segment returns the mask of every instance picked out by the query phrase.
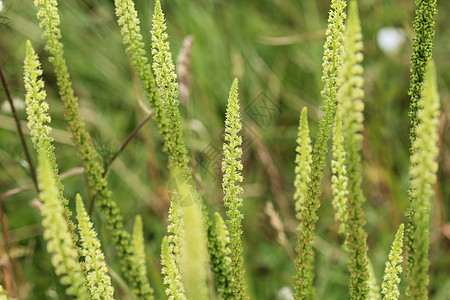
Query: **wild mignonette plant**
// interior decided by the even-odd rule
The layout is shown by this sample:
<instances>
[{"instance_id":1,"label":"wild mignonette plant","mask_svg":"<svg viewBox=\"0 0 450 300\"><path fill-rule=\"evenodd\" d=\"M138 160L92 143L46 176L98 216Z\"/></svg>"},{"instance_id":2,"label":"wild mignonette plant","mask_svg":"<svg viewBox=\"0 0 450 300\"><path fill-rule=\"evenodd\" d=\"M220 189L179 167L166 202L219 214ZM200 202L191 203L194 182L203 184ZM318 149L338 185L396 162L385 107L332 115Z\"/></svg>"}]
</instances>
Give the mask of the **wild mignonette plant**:
<instances>
[{"instance_id":1,"label":"wild mignonette plant","mask_svg":"<svg viewBox=\"0 0 450 300\"><path fill-rule=\"evenodd\" d=\"M362 37L356 1L350 1L349 14L344 42L343 65L338 78L339 89L337 95L338 108L337 112L338 118L342 123L343 148L345 152L346 168L348 179L347 191L348 195L346 206L346 245L349 255L350 285L350 292L352 299L366 299L369 292L369 276L367 252L367 235L364 229L365 221L362 205L365 201L361 186L361 158L360 153L362 146L363 112L363 69L361 64L363 59L362 50Z\"/></svg>"},{"instance_id":2,"label":"wild mignonette plant","mask_svg":"<svg viewBox=\"0 0 450 300\"><path fill-rule=\"evenodd\" d=\"M224 193L224 206L227 207L227 218L226 223L229 231L231 256L231 273L233 285L233 290L235 299L248 299L246 283L244 278L245 273L243 255L243 249L241 237L242 233L242 227L241 222L244 217L239 208L243 205L243 201L240 195L243 191L239 183L243 181L243 177L241 173L243 167L241 162L242 150L242 137L238 134L242 127L240 119L238 97L238 81L236 78L232 85L229 96L225 125L225 141L223 147L224 158L222 164L223 179L222 186Z\"/></svg>"},{"instance_id":3,"label":"wild mignonette plant","mask_svg":"<svg viewBox=\"0 0 450 300\"><path fill-rule=\"evenodd\" d=\"M312 153L311 164L310 179L307 184L306 198L299 216L301 230L298 235L298 242L296 248L297 255L295 260L297 272L294 277L295 299L313 299L315 294L313 285L314 279L313 262L314 264L314 256L312 245L316 223L318 219L317 211L320 206L319 195L320 197L320 187L323 176L322 171L326 163L325 159L328 141L331 133L330 129L333 123L336 107L336 95L338 87L337 78L341 63L341 57L343 48L342 43L344 27L346 1L340 0L333 0L331 3L331 8L328 19L328 28L326 32L326 39L324 47L322 80L325 84L321 94L325 104L320 108L325 114L319 124L319 133L314 144ZM304 172L300 168L298 172Z\"/></svg>"},{"instance_id":4,"label":"wild mignonette plant","mask_svg":"<svg viewBox=\"0 0 450 300\"><path fill-rule=\"evenodd\" d=\"M61 37L61 32L59 28L60 22L56 0L47 1L37 0L33 3L39 8L37 15L40 27L44 29L42 36L46 42L45 49L50 52L51 56L49 59L54 66L60 95L65 111L65 117L69 124L68 128L72 135L72 139L77 148L83 164L88 183L92 196L98 200L99 208L102 213L106 217L108 226L113 234L113 239L117 247L119 256L122 261L122 266L124 272L133 288L133 293L137 296L142 297L151 298L151 289L147 280L137 274L133 265L132 265L134 253L133 247L131 245L131 237L123 228L123 220L118 209L116 204L112 199L112 193L108 188L106 179L103 177L104 171L97 159L97 154L94 149L91 138L79 113L78 100L74 94L70 77L64 55L63 45L60 41Z\"/></svg>"},{"instance_id":5,"label":"wild mignonette plant","mask_svg":"<svg viewBox=\"0 0 450 300\"><path fill-rule=\"evenodd\" d=\"M434 193L432 186L436 181L436 174L438 166L435 160L438 154L438 149L436 145L438 138L437 128L439 123L439 111L440 107L433 62L429 61L423 85L422 95L418 103L420 108L417 113L417 118L419 122L415 130L416 136L412 143L412 155L410 159L410 188L409 193L411 204L411 210L414 212L413 217L414 230L408 234L413 233L413 236L409 237L407 270L408 270L407 296L413 299L427 299L429 279L428 273L429 261L428 256L430 244L431 200Z\"/></svg>"},{"instance_id":6,"label":"wild mignonette plant","mask_svg":"<svg viewBox=\"0 0 450 300\"><path fill-rule=\"evenodd\" d=\"M384 295L383 300L393 300L399 298L400 294L398 287L400 280L399 275L402 271L401 262L402 264L402 250L403 240L404 224L401 224L398 230L393 243L392 248L389 254L389 260L386 264L385 273L382 284L381 288Z\"/></svg>"},{"instance_id":7,"label":"wild mignonette plant","mask_svg":"<svg viewBox=\"0 0 450 300\"><path fill-rule=\"evenodd\" d=\"M411 141L409 207L406 213L407 225L400 224L389 255L380 291L369 255L364 208L365 199L362 187L362 149L364 121L364 109L362 37L357 0L350 0L346 14L347 1L331 0L323 59L322 116L316 138L311 140L306 107L301 111L296 142L293 211L298 222L292 299L316 299L315 266L313 245L320 201L329 139L332 135L331 179L333 196L331 203L335 211L335 219L339 224L339 232L345 240L343 253L348 256L349 286L349 299L400 299L400 282L406 285L407 299L427 299L429 281L430 215L433 192L432 186L436 180L438 146L439 102L434 64L431 59L434 31L435 1L418 1L414 25L417 36L414 40L411 62ZM167 232L161 243L161 280L167 299L249 299L251 295L245 263L246 254L243 245L243 139L237 78L232 82L226 112L222 167L223 204L226 218L204 201L191 171L189 154L184 141L177 78L168 39L164 14L159 0L155 1L151 33L151 58L147 57L138 15L133 0L114 0L116 16L127 54L151 106L150 116L156 121L164 142L163 149L168 154L168 170L175 184L170 187L170 203L167 219ZM119 299L127 291L120 288L109 265L93 223L80 195L75 198L76 220L75 224L61 181L49 124L51 120L39 60L31 44L27 40L24 73L28 124L32 142L38 157L38 188L44 237L54 270L67 294L78 299ZM65 59L56 0L35 0L46 49L50 54L69 130L82 162L91 196L91 201L95 200L115 244L122 272L130 289L129 299L155 299L154 292L148 278L143 222L144 215L136 217L132 234L126 232L123 220L105 177L108 166L102 167L80 113ZM401 281L404 233L406 256L406 279ZM0 285L0 299L6 298Z\"/></svg>"}]
</instances>

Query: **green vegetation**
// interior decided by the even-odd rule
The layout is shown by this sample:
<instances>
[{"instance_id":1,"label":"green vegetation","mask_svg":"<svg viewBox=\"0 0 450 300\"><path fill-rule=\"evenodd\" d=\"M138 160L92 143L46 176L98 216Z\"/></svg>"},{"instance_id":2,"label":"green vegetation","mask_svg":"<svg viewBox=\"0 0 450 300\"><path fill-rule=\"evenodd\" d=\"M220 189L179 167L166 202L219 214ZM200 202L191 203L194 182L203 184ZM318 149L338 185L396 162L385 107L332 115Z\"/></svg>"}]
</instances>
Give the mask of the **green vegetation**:
<instances>
[{"instance_id":1,"label":"green vegetation","mask_svg":"<svg viewBox=\"0 0 450 300\"><path fill-rule=\"evenodd\" d=\"M445 57L450 50L447 36L449 4L430 1L379 3L370 0L266 1L223 2L219 0L179 2L126 0L76 1L39 0L3 2L0 46L6 55L0 57L2 86L7 99L0 114L0 218L2 229L0 299L12 299L380 299L447 299L450 295L449 221L450 175L445 157L449 155L448 138L450 66ZM374 42L381 27L401 26L407 38L396 52L384 52ZM27 150L30 141L35 151Z\"/></svg>"}]
</instances>

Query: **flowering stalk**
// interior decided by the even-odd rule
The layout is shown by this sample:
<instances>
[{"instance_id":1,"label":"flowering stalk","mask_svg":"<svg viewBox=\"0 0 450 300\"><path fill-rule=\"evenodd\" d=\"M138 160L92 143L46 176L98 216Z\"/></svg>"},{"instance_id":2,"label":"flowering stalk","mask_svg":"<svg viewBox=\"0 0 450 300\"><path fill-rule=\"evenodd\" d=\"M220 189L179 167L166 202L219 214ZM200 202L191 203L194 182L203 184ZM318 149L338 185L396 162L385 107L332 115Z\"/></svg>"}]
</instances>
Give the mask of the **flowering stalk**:
<instances>
[{"instance_id":1,"label":"flowering stalk","mask_svg":"<svg viewBox=\"0 0 450 300\"><path fill-rule=\"evenodd\" d=\"M296 152L297 152L295 161L296 165L295 170L296 175L294 183L295 189L294 197L296 214L298 220L301 221L301 211L303 210L307 195L307 184L310 179L311 169L311 152L312 150L307 119L307 109L305 106L302 110L299 125L298 131Z\"/></svg>"},{"instance_id":2,"label":"flowering stalk","mask_svg":"<svg viewBox=\"0 0 450 300\"><path fill-rule=\"evenodd\" d=\"M416 34L413 40L413 51L411 57L410 69L411 73L410 86L408 93L411 97L410 102L410 110L409 114L411 119L410 138L412 144L417 136L416 128L419 124L418 111L420 108L419 99L421 98L427 66L432 57L433 45L433 40L435 33L435 24L434 17L437 13L437 8L436 0L416 0L415 18L413 22L413 27ZM412 294L420 293L415 286L419 285L418 280L413 273L413 267L416 263L415 258L415 238L417 225L415 222L415 215L414 204L417 200L409 192L409 206L407 210L406 215L408 221L405 232L405 247L407 266L405 271L407 287L407 295ZM414 156L414 148L412 145L410 153Z\"/></svg>"},{"instance_id":3,"label":"flowering stalk","mask_svg":"<svg viewBox=\"0 0 450 300\"><path fill-rule=\"evenodd\" d=\"M161 272L163 276L163 282L166 286L165 292L169 299L178 300L186 300L185 291L184 286L181 280L181 275L174 256L172 251L173 247L169 243L168 238L169 237L165 236L162 241L161 254L161 260L162 268Z\"/></svg>"},{"instance_id":4,"label":"flowering stalk","mask_svg":"<svg viewBox=\"0 0 450 300\"><path fill-rule=\"evenodd\" d=\"M427 273L429 265L428 255L430 244L430 215L432 199L434 193L432 186L436 181L436 174L438 167L436 160L438 153L438 149L437 145L438 135L439 114L440 106L433 62L429 61L423 87L422 96L418 103L420 108L417 113L417 117L419 122L416 128L416 137L412 144L412 155L410 159L410 186L409 193L412 215L412 221L408 226L413 226L414 230L405 233L409 234L413 234L405 240L410 243L406 248L408 257L406 273L407 277L407 286L406 293L409 299L427 299L428 295L428 291L429 277Z\"/></svg>"},{"instance_id":5,"label":"flowering stalk","mask_svg":"<svg viewBox=\"0 0 450 300\"><path fill-rule=\"evenodd\" d=\"M40 192L39 197L43 204L41 209L43 217L42 224L44 228L44 237L47 242L47 249L51 256L51 261L57 275L63 285L67 286L66 292L82 300L92 298L85 284L86 278L79 263L75 244L73 244L67 224L63 215L63 207L61 203L58 199L58 190L56 186L56 181L52 173L52 169L48 159L48 154L45 149L41 149L38 154L38 180Z\"/></svg>"},{"instance_id":6,"label":"flowering stalk","mask_svg":"<svg viewBox=\"0 0 450 300\"><path fill-rule=\"evenodd\" d=\"M238 184L244 180L241 171L243 167L241 161L242 151L241 147L242 143L242 138L239 134L242 127L240 119L238 97L238 80L234 79L229 95L225 125L225 139L223 147L224 158L222 164L223 179L222 186L224 194L224 205L227 209L226 213L228 217L226 221L230 236L230 243L233 286L233 291L236 299L248 299L246 283L244 277L245 272L244 265L242 239L241 241L242 227L241 223L244 216L239 209L243 204L243 200L239 196L244 190Z\"/></svg>"},{"instance_id":7,"label":"flowering stalk","mask_svg":"<svg viewBox=\"0 0 450 300\"><path fill-rule=\"evenodd\" d=\"M118 19L117 20L125 47L126 47L126 53L129 55L131 64L136 70L138 78L141 80L144 89L147 94L149 101L155 112L153 116L160 125L161 121L161 102L159 101L152 70L147 58L140 27L140 22L133 0L114 0L115 12Z\"/></svg>"},{"instance_id":8,"label":"flowering stalk","mask_svg":"<svg viewBox=\"0 0 450 300\"><path fill-rule=\"evenodd\" d=\"M231 267L230 250L229 246L230 240L228 230L220 214L216 212L214 216L215 218L215 225L214 223L215 230L209 231L208 246L209 247L211 270L213 271L215 287L224 300L230 300L234 299L233 288L233 281Z\"/></svg>"},{"instance_id":9,"label":"flowering stalk","mask_svg":"<svg viewBox=\"0 0 450 300\"><path fill-rule=\"evenodd\" d=\"M402 271L401 262L402 264L402 252L403 238L404 224L401 224L396 234L391 250L389 254L389 260L386 264L385 270L385 274L383 278L382 289L382 294L384 294L383 300L395 300L399 299L400 293L398 287L400 280L399 275Z\"/></svg>"},{"instance_id":10,"label":"flowering stalk","mask_svg":"<svg viewBox=\"0 0 450 300\"><path fill-rule=\"evenodd\" d=\"M145 297L153 296L153 289L149 285L139 286L137 285L141 283L148 281L147 276L147 272L145 254L145 247L143 233L143 225L141 216L137 215L135 219L134 227L133 232L132 244L134 256L130 258L132 261L133 271L136 275L142 279L138 282L133 282L132 285L136 295L138 299L142 299Z\"/></svg>"},{"instance_id":11,"label":"flowering stalk","mask_svg":"<svg viewBox=\"0 0 450 300\"><path fill-rule=\"evenodd\" d=\"M347 230L345 226L347 221L348 184L348 180L346 166L346 153L344 147L344 138L342 134L342 121L337 113L336 115L333 133L333 159L331 163L332 169L332 186L333 196L332 204L335 210L335 220L340 222L339 232L347 236Z\"/></svg>"},{"instance_id":12,"label":"flowering stalk","mask_svg":"<svg viewBox=\"0 0 450 300\"><path fill-rule=\"evenodd\" d=\"M92 196L98 199L99 208L106 219L108 227L112 232L112 236L120 257L123 271L129 282L142 287L149 286L149 282L139 282L143 279L133 271L132 258L134 255L131 245L131 237L123 228L123 220L116 203L112 199L111 192L108 188L106 179L103 176L104 171L101 165L97 160L98 156L94 149L90 135L85 128L85 124L80 116L78 104L78 100L74 94L66 62L64 58L63 44L60 42L61 34L59 27L60 22L56 0L35 0L34 4L39 8L37 15L40 22L40 27L44 29L42 36L46 42L45 49L51 53L50 61L54 66L55 71L60 94L65 112L65 117L69 124L68 128L72 135L72 139L78 150L80 156L82 160L88 183ZM152 295L148 294L149 299L152 299Z\"/></svg>"},{"instance_id":13,"label":"flowering stalk","mask_svg":"<svg viewBox=\"0 0 450 300\"><path fill-rule=\"evenodd\" d=\"M76 204L78 227L82 244L82 254L84 257L84 269L87 279L87 285L92 296L92 299L105 300L110 300L114 299L114 289L111 284L111 279L109 275L105 261L105 257L101 249L101 245L99 240L88 215L85 209L80 195L76 194Z\"/></svg>"},{"instance_id":14,"label":"flowering stalk","mask_svg":"<svg viewBox=\"0 0 450 300\"><path fill-rule=\"evenodd\" d=\"M435 25L434 17L437 13L437 7L436 0L415 0L416 7L415 16L413 23L413 28L416 34L416 35L413 39L413 51L411 57L410 70L411 74L410 85L408 93L411 97L410 102L410 110L409 114L411 119L411 142L415 139L416 134L415 129L419 122L417 115L417 111L421 108L418 103L420 98L427 65L432 56L433 46L433 39L435 35Z\"/></svg>"},{"instance_id":15,"label":"flowering stalk","mask_svg":"<svg viewBox=\"0 0 450 300\"><path fill-rule=\"evenodd\" d=\"M51 123L51 118L48 112L49 106L46 100L46 93L44 89L44 81L40 78L42 75L42 71L38 57L33 48L30 41L26 41L26 56L24 62L24 81L26 92L26 110L28 122L27 125L29 129L34 148L38 151L43 148L47 154L52 169L52 173L56 180L56 184L58 189L58 199L62 202L64 215L66 221L74 243L77 244L78 238L75 233L75 226L71 219L72 214L68 206L69 201L65 198L63 193L64 189L59 176L59 170L54 152L53 138L50 135L52 128L45 123Z\"/></svg>"},{"instance_id":16,"label":"flowering stalk","mask_svg":"<svg viewBox=\"0 0 450 300\"><path fill-rule=\"evenodd\" d=\"M361 64L363 59L362 50L362 36L358 12L357 1L351 0L349 8L349 17L344 42L343 65L338 79L340 85L337 96L339 107L337 114L342 123L342 134L344 138L344 148L346 155L346 166L348 182L348 192L346 224L347 233L346 238L346 244L349 254L350 288L351 299L366 299L370 291L369 276L369 261L367 255L368 248L367 243L367 234L364 229L365 219L362 204L366 201L361 188L361 160L360 151L362 147L363 111L364 106L363 101L364 94L363 89L363 68Z\"/></svg>"},{"instance_id":17,"label":"flowering stalk","mask_svg":"<svg viewBox=\"0 0 450 300\"><path fill-rule=\"evenodd\" d=\"M162 244L161 257L162 270L163 278L163 282L167 287L165 291L169 299L186 299L186 291L182 281L181 268L181 247L183 235L183 225L184 227L183 210L181 204L181 199L179 193L175 191L172 196L168 214L168 225L167 229L168 233L164 239Z\"/></svg>"},{"instance_id":18,"label":"flowering stalk","mask_svg":"<svg viewBox=\"0 0 450 300\"><path fill-rule=\"evenodd\" d=\"M152 47L153 63L152 65L155 76L156 83L159 90L160 104L162 110L161 115L160 126L162 135L165 141L164 148L169 154L169 169L174 170L181 170L181 174L190 184L194 183L189 168L189 160L187 156L187 150L185 146L181 124L181 118L179 110L178 89L177 78L170 48L169 42L166 41L168 37L166 30L165 19L161 7L160 1L156 0L154 10L152 32Z\"/></svg>"},{"instance_id":19,"label":"flowering stalk","mask_svg":"<svg viewBox=\"0 0 450 300\"><path fill-rule=\"evenodd\" d=\"M328 28L326 32L326 40L324 46L323 65L323 74L322 79L324 87L321 93L324 103L321 109L325 113L324 117L320 120L318 134L313 148L310 179L308 183L308 187L307 196L301 216L301 231L298 235L298 240L296 248L297 254L295 263L297 271L294 277L295 299L314 299L315 291L313 286L314 276L314 271L313 267L314 259L314 254L312 248L312 242L314 238L315 225L318 219L317 211L320 206L319 198L320 192L320 186L322 181L323 175L322 171L325 166L325 161L329 138L331 133L330 128L332 126L336 109L336 95L338 87L337 77L342 63L341 56L343 49L342 44L344 28L344 22L346 15L344 11L346 4L346 0L332 0L328 20Z\"/></svg>"}]
</instances>

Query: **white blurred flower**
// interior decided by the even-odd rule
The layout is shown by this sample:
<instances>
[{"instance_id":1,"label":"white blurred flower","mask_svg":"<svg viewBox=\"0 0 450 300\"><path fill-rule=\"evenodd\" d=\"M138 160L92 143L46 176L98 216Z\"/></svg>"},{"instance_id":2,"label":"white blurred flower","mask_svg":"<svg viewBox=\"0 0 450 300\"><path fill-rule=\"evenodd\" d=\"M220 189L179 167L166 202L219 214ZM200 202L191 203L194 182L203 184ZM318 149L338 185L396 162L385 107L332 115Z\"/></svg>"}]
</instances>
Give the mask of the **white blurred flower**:
<instances>
[{"instance_id":1,"label":"white blurred flower","mask_svg":"<svg viewBox=\"0 0 450 300\"><path fill-rule=\"evenodd\" d=\"M2 11L4 7L3 4L2 0L0 0L0 11Z\"/></svg>"},{"instance_id":2,"label":"white blurred flower","mask_svg":"<svg viewBox=\"0 0 450 300\"><path fill-rule=\"evenodd\" d=\"M398 53L401 47L405 41L405 35L402 29L400 28L388 27L384 27L379 30L377 35L377 39L378 45L381 50L387 54L394 54Z\"/></svg>"},{"instance_id":3,"label":"white blurred flower","mask_svg":"<svg viewBox=\"0 0 450 300\"><path fill-rule=\"evenodd\" d=\"M291 288L286 286L280 289L277 294L277 300L292 300L294 299L293 294L293 290L292 292Z\"/></svg>"},{"instance_id":4,"label":"white blurred flower","mask_svg":"<svg viewBox=\"0 0 450 300\"><path fill-rule=\"evenodd\" d=\"M17 112L25 109L25 103L22 99L18 98L13 98L13 104ZM10 103L6 100L4 100L0 110L4 113L7 114L11 114L11 108Z\"/></svg>"}]
</instances>

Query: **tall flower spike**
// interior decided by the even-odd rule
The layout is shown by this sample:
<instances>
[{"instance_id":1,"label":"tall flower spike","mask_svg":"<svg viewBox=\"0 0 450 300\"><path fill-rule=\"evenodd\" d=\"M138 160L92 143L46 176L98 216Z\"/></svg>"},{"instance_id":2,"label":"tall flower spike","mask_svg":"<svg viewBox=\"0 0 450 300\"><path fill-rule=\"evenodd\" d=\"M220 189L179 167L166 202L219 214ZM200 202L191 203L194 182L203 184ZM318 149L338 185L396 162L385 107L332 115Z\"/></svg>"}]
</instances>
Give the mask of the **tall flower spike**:
<instances>
[{"instance_id":1,"label":"tall flower spike","mask_svg":"<svg viewBox=\"0 0 450 300\"><path fill-rule=\"evenodd\" d=\"M338 117L342 122L342 132L344 139L344 149L346 153L346 166L348 182L348 194L346 224L347 233L346 240L349 256L350 284L350 291L351 299L366 299L370 290L367 250L367 234L364 229L365 217L362 205L365 201L361 186L361 159L360 152L362 147L363 111L364 106L363 101L364 94L363 89L363 68L361 64L363 60L362 49L362 36L358 12L357 1L351 0L349 7L349 17L344 42L343 65L338 79L340 85L337 96L339 106Z\"/></svg>"},{"instance_id":2,"label":"tall flower spike","mask_svg":"<svg viewBox=\"0 0 450 300\"><path fill-rule=\"evenodd\" d=\"M71 239L67 224L63 215L63 207L58 198L58 191L49 161L45 149L40 149L38 159L38 180L40 192L39 196L42 203L42 213L43 217L42 224L44 228L44 237L47 242L47 249L51 256L51 261L57 275L63 285L67 286L66 290L68 294L75 296L79 299L90 299L91 296L85 285L86 278L78 261L77 252L76 248Z\"/></svg>"},{"instance_id":3,"label":"tall flower spike","mask_svg":"<svg viewBox=\"0 0 450 300\"><path fill-rule=\"evenodd\" d=\"M76 204L78 227L82 244L82 254L85 260L84 267L87 279L87 285L92 296L92 299L105 300L110 300L114 299L114 289L111 284L111 279L109 275L105 261L105 257L101 249L101 245L99 240L88 215L85 209L80 195L76 194Z\"/></svg>"},{"instance_id":4,"label":"tall flower spike","mask_svg":"<svg viewBox=\"0 0 450 300\"><path fill-rule=\"evenodd\" d=\"M225 125L225 139L223 147L224 158L222 164L223 179L222 186L224 194L224 204L227 209L226 213L228 217L226 221L230 236L230 242L232 269L233 285L233 290L235 295L235 299L248 299L246 283L244 278L245 272L243 261L243 249L241 237L242 232L241 223L244 216L239 209L243 204L243 199L238 195L242 194L243 190L239 183L243 181L243 177L241 173L243 167L241 161L242 151L241 147L242 143L242 138L239 133L242 127L240 119L238 96L238 80L234 79L229 95Z\"/></svg>"},{"instance_id":5,"label":"tall flower spike","mask_svg":"<svg viewBox=\"0 0 450 300\"><path fill-rule=\"evenodd\" d=\"M222 218L217 211L215 214L215 225L214 223L215 230L209 232L208 246L211 257L210 262L214 277L214 281L216 289L224 300L230 300L234 299L233 288L233 282L231 270L231 264L229 244L230 242L229 234L225 224Z\"/></svg>"},{"instance_id":6,"label":"tall flower spike","mask_svg":"<svg viewBox=\"0 0 450 300\"><path fill-rule=\"evenodd\" d=\"M141 216L137 215L135 219L133 234L132 245L135 254L132 258L133 272L136 272L135 276L143 278L138 282L132 283L132 288L134 289L134 293L139 299L143 299L149 295L153 295L153 291L150 286L146 285L142 286L137 285L141 283L147 281L147 272L145 254L145 247L143 233L143 225Z\"/></svg>"},{"instance_id":7,"label":"tall flower spike","mask_svg":"<svg viewBox=\"0 0 450 300\"><path fill-rule=\"evenodd\" d=\"M348 190L348 181L346 169L346 165L344 145L343 146L344 139L342 133L342 121L337 113L333 133L333 159L331 163L332 171L332 184L333 198L332 202L335 212L335 220L340 222L339 232L345 236L348 234L345 226L347 221L347 212Z\"/></svg>"},{"instance_id":8,"label":"tall flower spike","mask_svg":"<svg viewBox=\"0 0 450 300\"><path fill-rule=\"evenodd\" d=\"M440 103L437 91L437 87L434 66L431 60L428 65L423 87L422 96L418 104L421 107L417 113L419 123L416 128L416 138L413 142L412 147L412 155L410 159L410 186L409 195L412 209L414 213L412 221L415 227L413 232L414 236L408 237L409 241L414 241L408 250L407 273L407 287L406 291L408 299L427 299L428 295L428 291L429 277L427 273L429 265L428 255L430 244L430 215L432 199L434 193L432 186L436 181L436 174L438 167L436 160L439 150L437 146Z\"/></svg>"},{"instance_id":9,"label":"tall flower spike","mask_svg":"<svg viewBox=\"0 0 450 300\"><path fill-rule=\"evenodd\" d=\"M389 261L386 262L385 273L383 278L382 289L382 294L384 294L383 300L396 300L400 298L400 293L398 287L400 280L399 275L402 271L401 262L402 264L402 252L403 238L404 224L401 224L396 234L391 250L389 254Z\"/></svg>"},{"instance_id":10,"label":"tall flower spike","mask_svg":"<svg viewBox=\"0 0 450 300\"><path fill-rule=\"evenodd\" d=\"M314 238L315 225L318 219L317 211L320 205L319 199L321 182L323 177L322 171L325 166L325 160L328 147L328 142L331 132L330 127L332 126L336 109L336 95L338 84L336 79L341 65L342 45L344 27L346 0L332 0L328 20L328 28L326 32L326 40L324 45L323 66L323 74L322 79L324 86L321 94L324 103L321 109L325 113L324 117L320 120L318 134L313 148L310 181L308 183L308 189L307 196L301 216L301 231L298 235L296 263L296 273L294 279L295 299L313 299L315 294L313 285L314 277L313 262L314 264L314 255L312 247L312 242Z\"/></svg>"},{"instance_id":11,"label":"tall flower spike","mask_svg":"<svg viewBox=\"0 0 450 300\"><path fill-rule=\"evenodd\" d=\"M125 47L126 47L126 53L130 56L131 65L137 70L136 74L141 81L144 89L147 94L149 101L155 112L153 116L159 125L161 122L161 101L159 103L155 83L151 67L147 59L140 27L140 22L133 0L114 0L117 20Z\"/></svg>"},{"instance_id":12,"label":"tall flower spike","mask_svg":"<svg viewBox=\"0 0 450 300\"><path fill-rule=\"evenodd\" d=\"M410 102L411 133L410 137L412 142L416 137L415 129L419 122L417 112L420 108L420 106L418 102L420 98L427 65L432 56L433 46L433 39L435 35L435 24L434 17L437 13L437 7L436 0L415 0L416 7L415 14L415 18L413 22L413 27L416 34L413 40L413 51L411 57L410 69L411 73L410 86L408 93L411 97Z\"/></svg>"},{"instance_id":13,"label":"tall flower spike","mask_svg":"<svg viewBox=\"0 0 450 300\"><path fill-rule=\"evenodd\" d=\"M59 176L59 170L54 152L53 138L50 135L52 128L45 123L51 123L51 118L48 112L49 106L46 100L46 93L44 89L44 83L41 78L42 71L38 57L33 48L30 41L26 41L26 56L24 62L24 80L26 92L26 110L28 122L27 126L29 127L34 148L38 151L40 149L45 149L52 169L53 176L55 176L59 199L63 205L64 209L64 216L68 225L74 244L77 244L78 240L75 230L75 226L71 219L72 214L68 206L68 201L63 194L64 189Z\"/></svg>"},{"instance_id":14,"label":"tall flower spike","mask_svg":"<svg viewBox=\"0 0 450 300\"><path fill-rule=\"evenodd\" d=\"M37 16L44 31L42 35L46 42L45 49L51 53L50 61L54 66L60 96L63 102L63 106L65 111L65 117L69 124L68 128L72 135L72 139L77 148L82 161L91 193L98 199L99 208L106 219L108 228L112 231L113 240L117 248L123 271L129 283L134 283L139 282L138 286L149 286L149 282L140 282L141 277L134 277L135 273L131 271L133 268L131 259L134 255L131 245L131 237L123 228L123 221L116 203L112 199L111 192L107 186L107 182L103 175L104 170L97 160L97 154L93 146L91 138L85 127L84 122L80 116L78 105L78 100L74 94L68 70L64 56L63 45L60 41L61 37L61 33L58 27L60 23L56 0L35 0L34 4L39 8ZM151 295L148 295L149 299L153 299Z\"/></svg>"},{"instance_id":15,"label":"tall flower spike","mask_svg":"<svg viewBox=\"0 0 450 300\"><path fill-rule=\"evenodd\" d=\"M307 195L307 184L310 179L311 167L311 152L312 150L307 118L307 109L305 106L302 110L298 130L297 143L296 152L297 152L295 161L296 165L295 170L296 175L294 183L295 189L294 199L295 203L295 208L297 215L297 219L301 221L301 215Z\"/></svg>"},{"instance_id":16,"label":"tall flower spike","mask_svg":"<svg viewBox=\"0 0 450 300\"><path fill-rule=\"evenodd\" d=\"M185 291L184 286L181 280L181 275L173 254L172 249L169 243L167 235L165 236L162 243L161 250L161 262L162 268L161 272L163 276L163 282L166 287L165 292L169 299L178 300L186 300Z\"/></svg>"},{"instance_id":17,"label":"tall flower spike","mask_svg":"<svg viewBox=\"0 0 450 300\"><path fill-rule=\"evenodd\" d=\"M169 154L169 169L180 169L182 176L192 184L193 180L189 168L189 160L187 156L187 150L185 146L181 124L181 118L178 106L179 106L177 77L175 73L175 68L170 50L169 42L166 41L168 37L166 30L165 19L161 7L160 1L156 0L154 9L152 33L152 41L153 69L161 103L161 125L162 135L165 141L164 148Z\"/></svg>"},{"instance_id":18,"label":"tall flower spike","mask_svg":"<svg viewBox=\"0 0 450 300\"><path fill-rule=\"evenodd\" d=\"M184 221L183 216L183 209L181 205L182 199L178 191L178 185L171 187L174 192L173 192L168 215L168 225L167 229L168 233L167 237L163 240L161 256L161 263L163 267L162 271L163 277L163 282L167 287L165 291L169 299L186 299L186 291L182 281L181 268L181 253ZM177 180L182 176L175 170L173 174L174 182L178 184ZM181 178L181 182L185 181Z\"/></svg>"}]
</instances>

